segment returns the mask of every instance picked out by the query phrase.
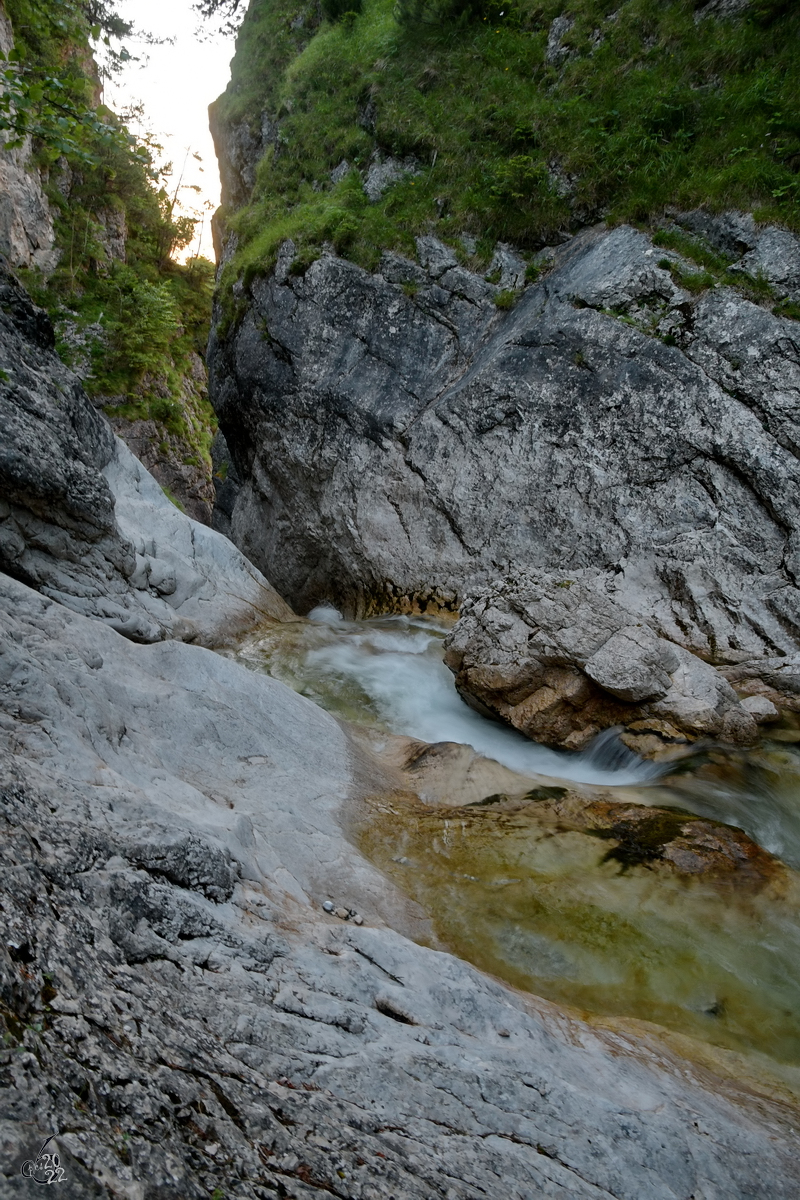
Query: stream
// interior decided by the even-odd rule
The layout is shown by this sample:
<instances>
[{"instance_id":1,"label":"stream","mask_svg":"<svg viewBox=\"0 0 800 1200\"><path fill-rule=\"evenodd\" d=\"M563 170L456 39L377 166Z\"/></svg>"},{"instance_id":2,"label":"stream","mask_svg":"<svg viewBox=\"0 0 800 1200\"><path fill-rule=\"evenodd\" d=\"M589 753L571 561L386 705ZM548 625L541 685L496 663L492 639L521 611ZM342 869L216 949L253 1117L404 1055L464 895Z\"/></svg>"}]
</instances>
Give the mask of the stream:
<instances>
[{"instance_id":1,"label":"stream","mask_svg":"<svg viewBox=\"0 0 800 1200\"><path fill-rule=\"evenodd\" d=\"M521 776L519 797L495 796L461 807L401 803L396 797L375 798L357 838L361 850L428 912L438 938L455 953L516 986L590 1014L644 1019L710 1044L800 1067L800 737L790 724L750 751L708 745L678 764L657 764L639 759L609 731L580 754L550 750L475 712L461 700L442 658L442 643L451 625L423 616L391 616L346 622L333 608L319 607L306 622L259 629L238 646L235 657L253 669L266 671L341 718L376 732L405 735L426 743L458 742ZM659 862L621 863L594 831L564 824L550 801L566 789L620 803L675 809L739 827L778 860L758 882L711 880L661 869Z\"/></svg>"}]
</instances>

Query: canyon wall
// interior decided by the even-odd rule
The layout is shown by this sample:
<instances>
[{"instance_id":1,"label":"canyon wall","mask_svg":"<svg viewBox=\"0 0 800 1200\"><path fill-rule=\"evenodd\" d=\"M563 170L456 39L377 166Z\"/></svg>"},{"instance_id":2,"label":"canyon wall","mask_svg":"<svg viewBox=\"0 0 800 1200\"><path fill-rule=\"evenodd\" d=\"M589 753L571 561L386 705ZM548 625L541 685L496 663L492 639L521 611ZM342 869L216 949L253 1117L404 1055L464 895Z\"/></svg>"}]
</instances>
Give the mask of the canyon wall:
<instances>
[{"instance_id":1,"label":"canyon wall","mask_svg":"<svg viewBox=\"0 0 800 1200\"><path fill-rule=\"evenodd\" d=\"M434 940L426 915L355 849L350 832L367 795L391 794L404 780L369 754L335 718L276 680L196 644L223 641L244 625L296 618L229 541L178 512L111 430L52 350L52 327L13 279L3 278L0 328L3 440L0 461L0 818L4 846L0 882L4 927L0 956L2 1195L16 1196L47 1176L38 1153L58 1154L62 1194L77 1197L196 1200L221 1192L237 1200L276 1195L299 1200L324 1192L346 1200L533 1196L631 1200L712 1195L790 1199L800 1182L794 1122L773 1083L739 1086L722 1051L714 1068L691 1066L650 1030L597 1026L500 984L450 955L418 943Z\"/></svg>"},{"instance_id":2,"label":"canyon wall","mask_svg":"<svg viewBox=\"0 0 800 1200\"><path fill-rule=\"evenodd\" d=\"M800 242L735 213L717 219L689 213L681 221L736 257L723 286L693 294L691 261L632 227L593 228L540 255L541 276L531 287L519 286L511 312L495 307L501 287L460 266L453 250L431 236L419 237L417 262L388 252L373 274L330 253L293 275L294 246L286 242L273 273L252 283L242 321L210 344L212 395L240 485L225 518L231 537L301 612L326 599L352 613L456 608L499 589L523 591L547 580L567 588L589 571L598 600L618 614L584 657L563 646L537 662L556 671L557 683L534 677L528 644L541 624L529 619L514 650L473 641L470 673L455 650L449 657L464 692L540 740L577 748L606 726L646 721L645 737L710 733L744 739L753 735L752 718L744 713L726 726L725 712L737 699L723 678L718 685L729 699L699 700L697 679L688 689L707 717L683 720L680 704L653 706L671 686L635 688L626 662L608 691L583 672L586 661L621 627L643 625L655 636L723 670L746 663L751 682L776 659L796 656L800 629L797 399L800 392L800 339L796 320L781 315L774 298L800 298ZM769 306L744 296L735 286L737 268L759 272L775 292ZM532 721L530 697L545 687L537 702L559 711ZM794 707L796 662L787 700ZM761 715L778 715L771 700Z\"/></svg>"}]
</instances>

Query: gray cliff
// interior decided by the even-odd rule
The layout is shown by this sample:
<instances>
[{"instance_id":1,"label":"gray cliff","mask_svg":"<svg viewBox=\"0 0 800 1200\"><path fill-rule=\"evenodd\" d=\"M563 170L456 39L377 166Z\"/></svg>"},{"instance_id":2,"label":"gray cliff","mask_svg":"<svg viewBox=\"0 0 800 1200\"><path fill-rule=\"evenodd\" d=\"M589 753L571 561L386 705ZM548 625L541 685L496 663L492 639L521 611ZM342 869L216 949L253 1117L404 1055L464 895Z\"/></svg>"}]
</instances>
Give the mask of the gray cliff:
<instances>
[{"instance_id":1,"label":"gray cliff","mask_svg":"<svg viewBox=\"0 0 800 1200\"><path fill-rule=\"evenodd\" d=\"M718 1072L681 1060L655 1030L596 1027L496 982L448 954L417 943L432 939L426 916L361 855L347 835L364 796L390 792L400 781L331 716L277 681L199 645L247 622L293 616L230 542L179 513L108 428L52 353L50 325L8 278L2 291L3 410L2 507L5 574L0 573L0 825L2 832L0 982L0 1140L0 1195L31 1195L31 1171L44 1142L60 1159L59 1195L73 1199L198 1200L221 1192L232 1200L307 1199L322 1192L349 1200L523 1200L542 1195L568 1200L687 1200L691 1197L790 1199L800 1185L794 1117L766 1092L741 1089L721 1057ZM340 919L352 908L362 923Z\"/></svg>"},{"instance_id":2,"label":"gray cliff","mask_svg":"<svg viewBox=\"0 0 800 1200\"><path fill-rule=\"evenodd\" d=\"M286 618L291 613L257 570L224 538L180 513L89 401L78 378L65 367L54 351L54 333L47 315L36 307L12 276L0 270L0 419L4 433L0 445L0 569L75 611L100 619L132 639L149 643L171 635L212 644L258 617Z\"/></svg>"},{"instance_id":3,"label":"gray cliff","mask_svg":"<svg viewBox=\"0 0 800 1200\"><path fill-rule=\"evenodd\" d=\"M494 305L498 288L458 265L455 253L432 237L418 238L418 263L387 253L375 275L330 254L293 275L293 245L285 243L273 273L252 283L244 320L223 339L211 334L211 394L241 486L233 504L226 498L226 525L233 539L301 612L324 598L357 613L400 607L456 607L490 589L547 573L556 579L599 572L601 593L625 611L618 626L645 621L658 636L719 667L795 654L800 630L800 530L797 404L800 378L799 325L726 285L695 293L679 285L693 265L631 227L597 227L539 256L545 271L507 313ZM800 296L800 245L789 235L734 213L719 219L688 213L682 224L735 257L733 268L771 280L774 298Z\"/></svg>"}]
</instances>

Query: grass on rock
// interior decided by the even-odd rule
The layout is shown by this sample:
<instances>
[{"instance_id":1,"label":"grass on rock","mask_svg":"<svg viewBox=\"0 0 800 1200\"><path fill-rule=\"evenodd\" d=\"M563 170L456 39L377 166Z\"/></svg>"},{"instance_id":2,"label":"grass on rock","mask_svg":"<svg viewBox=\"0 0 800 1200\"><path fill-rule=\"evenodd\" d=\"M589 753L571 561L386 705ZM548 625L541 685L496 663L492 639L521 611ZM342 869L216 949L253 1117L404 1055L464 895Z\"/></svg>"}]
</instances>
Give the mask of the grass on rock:
<instances>
[{"instance_id":1,"label":"grass on rock","mask_svg":"<svg viewBox=\"0 0 800 1200\"><path fill-rule=\"evenodd\" d=\"M506 240L530 252L589 221L648 223L667 207L753 210L757 218L800 231L800 12L795 4L764 0L733 20L705 16L693 0L576 0L566 8L562 0L450 0L364 0L362 9L332 21L294 0L255 0L240 31L231 85L215 106L222 127L248 122L257 131L265 114L279 131L260 162L251 202L225 218L240 240L223 282L223 295L237 276L248 280L271 267L282 240L293 238L307 267L325 244L371 270L387 247L411 254L415 235L428 231L455 245L469 265L486 267L496 240ZM416 171L395 184L374 204L364 194L362 178L375 156L416 160ZM552 20L562 14L572 21L555 62L546 60ZM476 239L476 253L468 257L457 240L464 232ZM330 174L344 161L351 168L334 184Z\"/></svg>"}]
</instances>

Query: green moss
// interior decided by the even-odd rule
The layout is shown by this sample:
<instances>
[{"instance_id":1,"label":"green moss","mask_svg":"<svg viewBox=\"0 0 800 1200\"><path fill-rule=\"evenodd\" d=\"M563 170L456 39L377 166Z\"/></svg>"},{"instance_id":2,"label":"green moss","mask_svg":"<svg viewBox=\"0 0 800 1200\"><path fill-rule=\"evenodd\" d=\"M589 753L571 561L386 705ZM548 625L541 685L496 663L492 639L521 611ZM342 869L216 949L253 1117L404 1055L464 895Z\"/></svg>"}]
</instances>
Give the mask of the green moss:
<instances>
[{"instance_id":1,"label":"green moss","mask_svg":"<svg viewBox=\"0 0 800 1200\"><path fill-rule=\"evenodd\" d=\"M559 786L540 786L529 791L522 797L522 801L531 802L553 800L558 800L567 794L567 789ZM512 798L506 794L497 793L475 802L465 807L474 808L481 808L507 802Z\"/></svg>"},{"instance_id":2,"label":"green moss","mask_svg":"<svg viewBox=\"0 0 800 1200\"><path fill-rule=\"evenodd\" d=\"M294 0L265 0L252 4L241 29L230 87L215 107L221 122L259 121L264 111L279 122L278 150L269 147L259 167L252 201L226 218L240 246L222 281L223 296L243 273L269 270L281 242L290 236L302 250L328 241L354 261L372 269L386 247L413 254L413 236L431 230L454 246L466 230L485 246L503 238L532 251L586 219L653 221L666 206L753 209L759 218L800 230L800 116L794 99L800 90L800 14L795 6L774 7L767 18L695 22L695 5L687 0L627 0L609 20L610 6L597 0L575 0L568 10L575 22L566 40L572 54L560 68L545 63L549 24L564 9L561 0L524 0L504 6L426 0L415 7L389 0L366 0L359 16L335 24L307 9L299 26ZM343 159L362 172L376 150L385 155L416 157L419 173L394 185L374 204L366 199L356 170L333 185L329 174ZM723 268L717 260L692 258L710 275ZM687 286L711 286L702 271Z\"/></svg>"},{"instance_id":3,"label":"green moss","mask_svg":"<svg viewBox=\"0 0 800 1200\"><path fill-rule=\"evenodd\" d=\"M167 487L162 485L162 490L170 502L183 513L185 513L185 509L182 504Z\"/></svg>"},{"instance_id":4,"label":"green moss","mask_svg":"<svg viewBox=\"0 0 800 1200\"><path fill-rule=\"evenodd\" d=\"M673 229L659 229L653 235L654 246L669 248L703 269L697 271L687 270L683 264L666 257L657 261L659 267L670 271L676 283L693 294L721 285L733 287L755 303L773 306L774 313L795 320L800 319L800 306L788 301L777 303L778 297L772 285L760 276L754 276L736 266L733 258L720 253L711 247L701 238Z\"/></svg>"},{"instance_id":5,"label":"green moss","mask_svg":"<svg viewBox=\"0 0 800 1200\"><path fill-rule=\"evenodd\" d=\"M669 268L676 283L692 294L698 294L715 286L717 282L717 277L709 271L688 271L682 268L679 264L671 263Z\"/></svg>"},{"instance_id":6,"label":"green moss","mask_svg":"<svg viewBox=\"0 0 800 1200\"><path fill-rule=\"evenodd\" d=\"M660 229L653 234L652 241L655 246L671 249L700 266L717 273L725 271L734 259L714 250L701 240L676 229ZM668 270L672 265L671 260L666 259L659 261L659 266L666 266Z\"/></svg>"},{"instance_id":7,"label":"green moss","mask_svg":"<svg viewBox=\"0 0 800 1200\"><path fill-rule=\"evenodd\" d=\"M773 308L774 315L800 321L800 304L787 300L783 300Z\"/></svg>"},{"instance_id":8,"label":"green moss","mask_svg":"<svg viewBox=\"0 0 800 1200\"><path fill-rule=\"evenodd\" d=\"M621 869L623 873L633 866L645 865L662 858L665 846L681 835L683 826L697 818L691 814L678 810L658 810L650 814L639 813L633 818L620 820L609 827L587 829L587 833L598 838L617 841L617 845L609 850L603 857L602 862L615 861L621 864Z\"/></svg>"}]
</instances>

